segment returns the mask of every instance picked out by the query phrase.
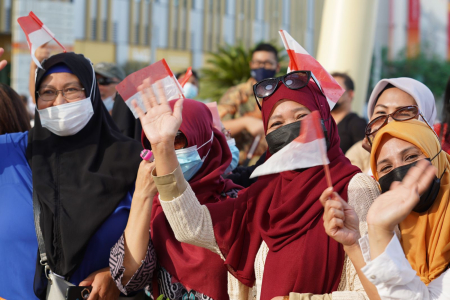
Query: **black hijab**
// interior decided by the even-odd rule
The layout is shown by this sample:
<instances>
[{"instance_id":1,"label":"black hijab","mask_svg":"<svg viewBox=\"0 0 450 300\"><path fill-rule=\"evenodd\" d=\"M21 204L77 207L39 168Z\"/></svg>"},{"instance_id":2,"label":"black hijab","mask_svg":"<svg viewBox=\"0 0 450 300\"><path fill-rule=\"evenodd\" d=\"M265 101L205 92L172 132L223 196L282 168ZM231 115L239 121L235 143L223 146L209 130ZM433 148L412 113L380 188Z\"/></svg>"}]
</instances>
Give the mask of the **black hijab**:
<instances>
[{"instance_id":1,"label":"black hijab","mask_svg":"<svg viewBox=\"0 0 450 300\"><path fill-rule=\"evenodd\" d=\"M74 272L83 259L87 245L94 234L134 186L140 160L139 153L142 148L140 143L121 134L103 105L93 71L92 63L82 55L73 53L61 53L48 58L42 65L45 70L38 69L36 79L36 92L46 76L46 70L57 64L64 64L77 76L88 97L90 93L94 114L85 127L75 135L61 137L42 127L38 112L36 112L35 127L30 131L27 152L27 158L32 170L33 180L33 192L41 205L40 226L43 234L49 266L53 272L68 277ZM38 268L35 275L42 278L42 268Z\"/></svg>"}]
</instances>

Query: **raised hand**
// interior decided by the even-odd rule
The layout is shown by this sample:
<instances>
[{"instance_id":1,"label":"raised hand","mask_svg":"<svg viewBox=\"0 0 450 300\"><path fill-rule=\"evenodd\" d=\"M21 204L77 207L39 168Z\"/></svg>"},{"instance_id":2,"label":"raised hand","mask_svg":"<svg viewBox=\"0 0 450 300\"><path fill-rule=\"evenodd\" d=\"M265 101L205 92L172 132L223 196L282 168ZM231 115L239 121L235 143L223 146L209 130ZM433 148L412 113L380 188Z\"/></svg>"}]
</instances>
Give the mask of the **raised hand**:
<instances>
[{"instance_id":1,"label":"raised hand","mask_svg":"<svg viewBox=\"0 0 450 300\"><path fill-rule=\"evenodd\" d=\"M5 60L0 60L0 71L6 67L7 63L7 61ZM4 53L4 49L0 47L0 59L1 57Z\"/></svg>"},{"instance_id":2,"label":"raised hand","mask_svg":"<svg viewBox=\"0 0 450 300\"><path fill-rule=\"evenodd\" d=\"M422 193L428 189L435 175L436 169L427 160L422 160L409 170L402 182L394 182L391 186L389 191L384 193L377 198L369 209L367 217L367 222L369 226L374 226L386 231L392 232L396 226L407 217L418 202Z\"/></svg>"},{"instance_id":3,"label":"raised hand","mask_svg":"<svg viewBox=\"0 0 450 300\"><path fill-rule=\"evenodd\" d=\"M359 220L355 210L336 193L330 188L326 188L319 199L324 207L324 213L323 217L325 230L328 235L338 242L346 246L351 246L357 243L360 236L359 227Z\"/></svg>"},{"instance_id":4,"label":"raised hand","mask_svg":"<svg viewBox=\"0 0 450 300\"><path fill-rule=\"evenodd\" d=\"M183 97L176 102L173 112L165 96L161 83L157 81L157 97L153 92L149 79L146 79L138 88L147 112L146 115L140 108L134 99L132 103L138 115L145 133L152 146L152 149L162 143L170 143L173 147L174 140L182 121L182 113Z\"/></svg>"}]
</instances>

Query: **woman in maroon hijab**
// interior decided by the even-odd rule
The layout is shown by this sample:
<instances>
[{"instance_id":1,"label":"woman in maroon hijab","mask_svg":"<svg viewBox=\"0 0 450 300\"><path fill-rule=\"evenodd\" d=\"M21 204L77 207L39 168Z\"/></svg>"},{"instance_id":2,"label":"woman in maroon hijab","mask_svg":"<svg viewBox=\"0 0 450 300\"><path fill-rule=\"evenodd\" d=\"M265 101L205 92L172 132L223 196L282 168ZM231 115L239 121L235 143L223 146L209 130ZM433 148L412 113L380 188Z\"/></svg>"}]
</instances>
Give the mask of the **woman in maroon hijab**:
<instances>
[{"instance_id":1,"label":"woman in maroon hijab","mask_svg":"<svg viewBox=\"0 0 450 300\"><path fill-rule=\"evenodd\" d=\"M120 290L127 295L150 285L153 279L157 279L152 292L155 300L161 293L170 299L227 299L227 271L224 267L221 257L206 249L192 245L180 243L176 238L162 210L158 195L145 203L132 203L129 220L123 236L112 250L110 264L113 277ZM221 177L230 163L232 157L225 136L213 126L212 116L207 106L198 101L186 99L182 113L183 121L172 144L172 149L176 149L177 157L186 179L194 190L200 203L205 204L217 203L236 196L241 187ZM138 176L135 193L145 193L152 194L151 178L148 176L154 163L143 161ZM144 148L151 150L151 146L143 133L142 140ZM175 100L168 103L173 109ZM151 240L149 236L149 222L150 226ZM204 284L208 282L214 282L214 284Z\"/></svg>"},{"instance_id":2,"label":"woman in maroon hijab","mask_svg":"<svg viewBox=\"0 0 450 300\"><path fill-rule=\"evenodd\" d=\"M182 99L175 104L173 113L162 93L156 98L145 84L143 96L147 111L146 115L138 109L143 128L153 147L156 160L156 167L153 176L160 195L161 205L176 237L180 241L207 248L225 258L225 266L240 282L248 287L256 286L257 299L267 300L278 296L305 297L316 295L325 299L359 299L365 296L364 288L343 248L325 233L323 226L323 208L319 199L327 184L323 167L319 166L260 177L256 183L239 193L237 198L201 206L192 188L177 175L181 172L173 146L173 140L181 122ZM314 81L308 79L302 87L289 85L297 79L296 74L290 73L277 80L275 86L266 84L265 89L272 89L272 93L262 100L262 115L269 148L268 157L281 149L298 136L302 118L313 111L319 111L327 140L329 164L334 190L358 212L365 211L379 191L374 180L363 174L346 159L339 147L339 139L336 125L330 114L328 102ZM364 215L359 215L361 232L368 231ZM176 186L176 192L168 196L164 191L169 185ZM238 288L230 287L230 299L239 296Z\"/></svg>"}]
</instances>

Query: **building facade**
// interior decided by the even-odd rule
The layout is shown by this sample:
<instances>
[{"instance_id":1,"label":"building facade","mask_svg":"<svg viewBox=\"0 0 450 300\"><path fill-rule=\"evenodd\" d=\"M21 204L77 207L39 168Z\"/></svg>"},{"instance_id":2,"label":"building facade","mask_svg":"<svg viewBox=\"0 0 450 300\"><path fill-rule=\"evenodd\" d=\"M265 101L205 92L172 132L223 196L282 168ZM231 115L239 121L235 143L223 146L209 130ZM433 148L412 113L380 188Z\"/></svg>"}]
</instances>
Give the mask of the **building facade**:
<instances>
[{"instance_id":1,"label":"building facade","mask_svg":"<svg viewBox=\"0 0 450 300\"><path fill-rule=\"evenodd\" d=\"M12 87L22 94L27 94L30 57L25 37L16 19L32 11L50 28L57 38L68 50L83 54L94 63L102 61L113 62L123 65L130 62L149 63L165 58L174 72L183 70L191 65L195 70L205 66L209 53L217 51L219 46L227 44L232 45L241 44L250 49L261 41L270 42L283 46L277 30L285 29L311 53L316 54L324 0L70 0L0 0L0 45L6 49L5 57L10 63L9 69L3 71L0 77L1 82L9 80ZM50 45L55 52L59 51L55 44Z\"/></svg>"}]
</instances>

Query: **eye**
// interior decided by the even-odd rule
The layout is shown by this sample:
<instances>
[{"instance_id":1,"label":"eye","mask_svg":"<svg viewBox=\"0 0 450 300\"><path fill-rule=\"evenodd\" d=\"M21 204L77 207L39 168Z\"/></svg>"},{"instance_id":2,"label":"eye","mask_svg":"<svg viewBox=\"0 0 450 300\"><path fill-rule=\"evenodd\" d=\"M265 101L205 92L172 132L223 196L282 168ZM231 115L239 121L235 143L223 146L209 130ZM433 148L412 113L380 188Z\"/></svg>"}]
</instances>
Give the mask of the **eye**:
<instances>
[{"instance_id":1,"label":"eye","mask_svg":"<svg viewBox=\"0 0 450 300\"><path fill-rule=\"evenodd\" d=\"M299 114L296 119L299 120L300 120L307 116L307 114Z\"/></svg>"},{"instance_id":2,"label":"eye","mask_svg":"<svg viewBox=\"0 0 450 300\"><path fill-rule=\"evenodd\" d=\"M420 156L418 155L415 154L407 156L405 160L407 161L411 161L415 160Z\"/></svg>"},{"instance_id":3,"label":"eye","mask_svg":"<svg viewBox=\"0 0 450 300\"><path fill-rule=\"evenodd\" d=\"M380 172L385 173L383 172L388 172L392 166L390 165L386 165L382 167L380 171Z\"/></svg>"},{"instance_id":4,"label":"eye","mask_svg":"<svg viewBox=\"0 0 450 300\"><path fill-rule=\"evenodd\" d=\"M377 111L373 114L378 115L386 115L387 113L385 111L381 110Z\"/></svg>"},{"instance_id":5,"label":"eye","mask_svg":"<svg viewBox=\"0 0 450 300\"><path fill-rule=\"evenodd\" d=\"M41 94L46 95L54 95L55 93L55 91L53 90L45 90L41 92Z\"/></svg>"},{"instance_id":6,"label":"eye","mask_svg":"<svg viewBox=\"0 0 450 300\"><path fill-rule=\"evenodd\" d=\"M269 128L271 128L282 125L282 122L281 121L277 121L273 123L272 123Z\"/></svg>"}]
</instances>

